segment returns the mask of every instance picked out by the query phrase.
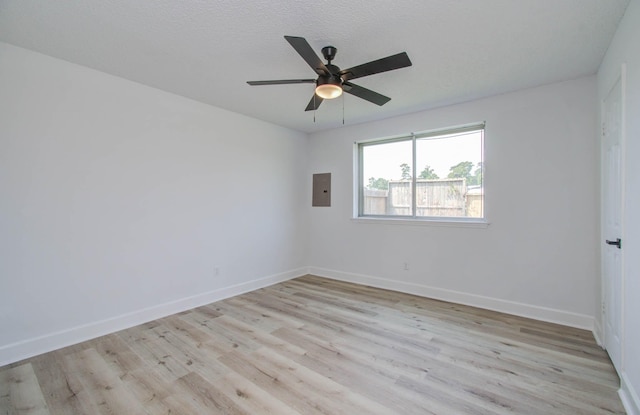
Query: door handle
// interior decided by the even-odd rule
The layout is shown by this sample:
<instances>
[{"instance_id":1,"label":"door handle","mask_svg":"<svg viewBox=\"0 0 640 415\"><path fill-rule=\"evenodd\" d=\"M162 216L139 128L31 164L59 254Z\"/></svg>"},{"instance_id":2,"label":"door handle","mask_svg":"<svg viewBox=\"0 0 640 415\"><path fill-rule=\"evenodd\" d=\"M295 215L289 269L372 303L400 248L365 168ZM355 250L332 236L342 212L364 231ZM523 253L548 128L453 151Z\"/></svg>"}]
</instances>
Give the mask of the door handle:
<instances>
[{"instance_id":1,"label":"door handle","mask_svg":"<svg viewBox=\"0 0 640 415\"><path fill-rule=\"evenodd\" d=\"M621 240L622 239L618 238L614 241L608 240L604 241L609 245L612 245L617 246L618 249L621 249Z\"/></svg>"}]
</instances>

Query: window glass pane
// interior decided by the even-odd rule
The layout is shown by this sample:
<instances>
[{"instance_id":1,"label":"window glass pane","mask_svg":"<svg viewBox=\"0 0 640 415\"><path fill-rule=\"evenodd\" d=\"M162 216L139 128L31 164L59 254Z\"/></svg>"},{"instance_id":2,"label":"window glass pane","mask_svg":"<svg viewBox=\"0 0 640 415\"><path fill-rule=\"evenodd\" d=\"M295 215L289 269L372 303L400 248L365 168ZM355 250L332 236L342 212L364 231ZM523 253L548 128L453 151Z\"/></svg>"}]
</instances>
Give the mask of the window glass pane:
<instances>
[{"instance_id":1,"label":"window glass pane","mask_svg":"<svg viewBox=\"0 0 640 415\"><path fill-rule=\"evenodd\" d=\"M416 139L416 216L447 217L464 217L483 218L483 199L484 195L482 162L483 152L483 132L482 130L455 134Z\"/></svg>"},{"instance_id":2,"label":"window glass pane","mask_svg":"<svg viewBox=\"0 0 640 415\"><path fill-rule=\"evenodd\" d=\"M480 219L484 218L484 175L483 156L484 124L480 125L456 127L446 130L421 133L411 137L368 142L359 144L359 204L358 211L360 216L385 216L417 218L459 218Z\"/></svg>"},{"instance_id":3,"label":"window glass pane","mask_svg":"<svg viewBox=\"0 0 640 415\"><path fill-rule=\"evenodd\" d=\"M412 162L413 158L412 151L413 144L411 140L399 141L368 145L361 145L362 179L361 214L368 215L412 216L412 177L413 171Z\"/></svg>"}]
</instances>

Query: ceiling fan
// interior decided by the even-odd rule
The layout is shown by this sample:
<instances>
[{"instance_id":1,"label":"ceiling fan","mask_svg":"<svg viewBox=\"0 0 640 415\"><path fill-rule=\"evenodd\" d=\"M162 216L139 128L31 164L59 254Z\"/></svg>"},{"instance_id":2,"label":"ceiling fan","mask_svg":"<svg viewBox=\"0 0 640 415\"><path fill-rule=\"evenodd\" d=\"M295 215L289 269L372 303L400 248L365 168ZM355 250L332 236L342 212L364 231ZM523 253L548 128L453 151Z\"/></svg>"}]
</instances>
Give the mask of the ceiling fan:
<instances>
[{"instance_id":1,"label":"ceiling fan","mask_svg":"<svg viewBox=\"0 0 640 415\"><path fill-rule=\"evenodd\" d=\"M324 100L336 98L345 92L381 106L388 102L390 98L368 89L354 84L349 80L411 66L412 64L406 52L390 56L342 70L332 63L338 49L332 46L325 46L321 51L328 64L324 64L304 38L291 36L283 36L318 75L317 79L270 80L262 81L248 81L247 83L252 86L309 83L315 83L316 87L314 95L304 111L316 110Z\"/></svg>"}]
</instances>

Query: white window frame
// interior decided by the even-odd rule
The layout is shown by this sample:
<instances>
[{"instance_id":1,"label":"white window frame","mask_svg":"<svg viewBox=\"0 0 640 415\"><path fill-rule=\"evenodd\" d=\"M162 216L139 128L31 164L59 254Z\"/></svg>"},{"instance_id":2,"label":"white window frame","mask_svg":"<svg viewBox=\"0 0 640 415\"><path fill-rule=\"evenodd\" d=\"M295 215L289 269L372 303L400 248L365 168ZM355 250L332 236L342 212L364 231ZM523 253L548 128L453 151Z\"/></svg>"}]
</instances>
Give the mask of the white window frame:
<instances>
[{"instance_id":1,"label":"white window frame","mask_svg":"<svg viewBox=\"0 0 640 415\"><path fill-rule=\"evenodd\" d=\"M352 220L359 223L377 223L411 225L426 225L449 226L476 227L484 228L489 225L487 218L487 198L485 152L485 144L484 135L486 128L485 121L457 126L424 131L397 136L369 139L354 142L354 153L353 164L354 168L353 215ZM417 173L416 160L416 140L426 138L472 131L483 130L483 135L481 145L481 158L483 165L483 218L471 217L418 216L416 210L415 190ZM368 145L389 143L412 140L412 186L413 190L412 205L413 216L385 215L366 215L362 213L364 195L363 166L362 159L363 155L362 148Z\"/></svg>"}]
</instances>

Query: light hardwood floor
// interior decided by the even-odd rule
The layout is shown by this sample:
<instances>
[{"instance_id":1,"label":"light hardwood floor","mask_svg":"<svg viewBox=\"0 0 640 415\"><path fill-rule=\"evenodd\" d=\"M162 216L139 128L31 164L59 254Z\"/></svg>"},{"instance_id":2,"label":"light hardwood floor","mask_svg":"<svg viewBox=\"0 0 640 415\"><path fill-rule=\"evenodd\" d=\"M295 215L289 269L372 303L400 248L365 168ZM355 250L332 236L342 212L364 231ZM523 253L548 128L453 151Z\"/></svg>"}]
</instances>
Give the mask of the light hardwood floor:
<instances>
[{"instance_id":1,"label":"light hardwood floor","mask_svg":"<svg viewBox=\"0 0 640 415\"><path fill-rule=\"evenodd\" d=\"M447 414L624 414L617 392L618 378L605 352L596 345L590 332L434 300L314 277L306 276L159 320L0 368L0 414L349 414Z\"/></svg>"}]
</instances>

